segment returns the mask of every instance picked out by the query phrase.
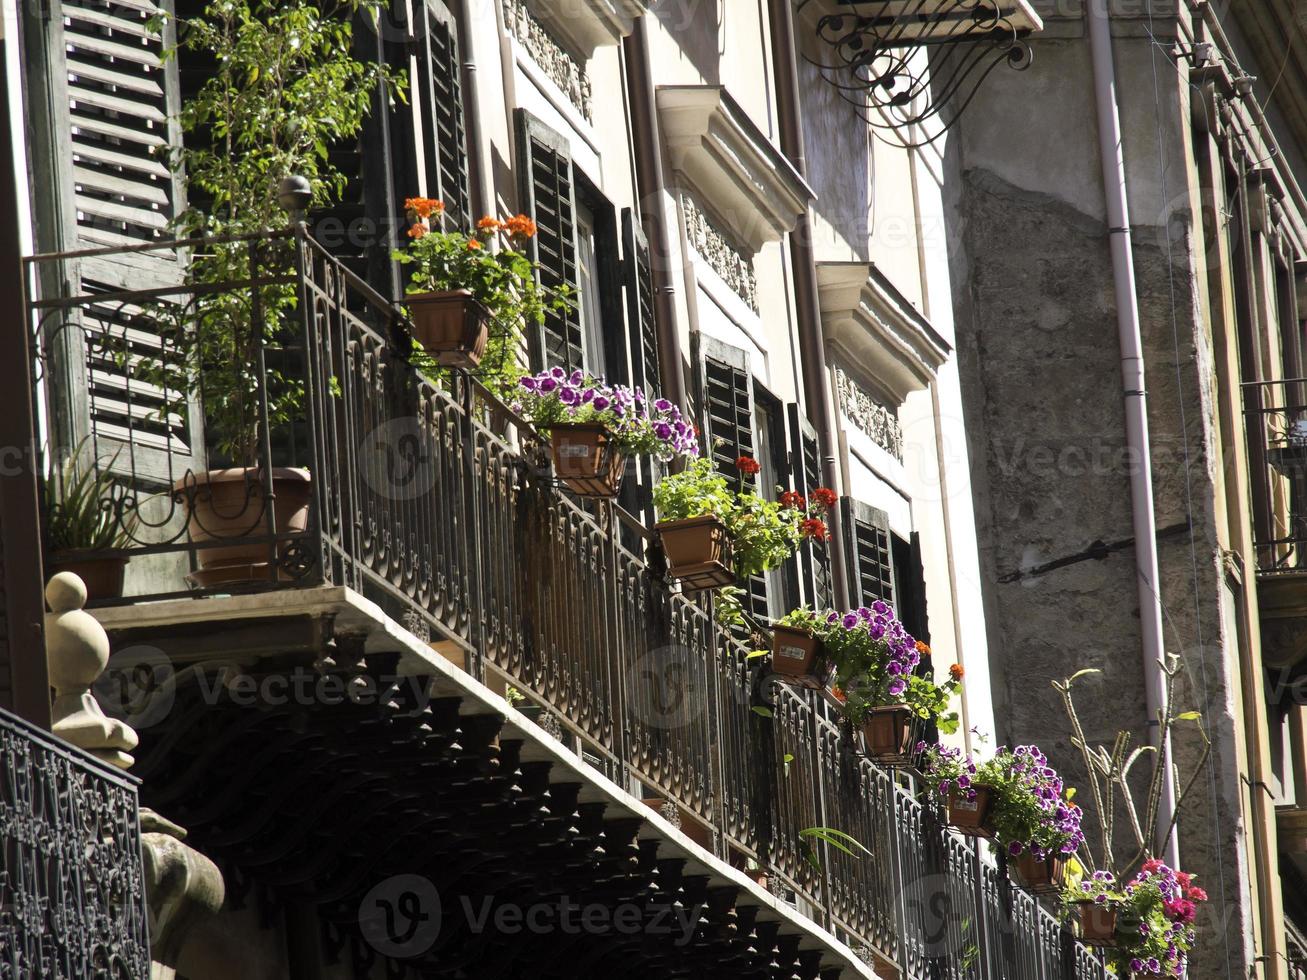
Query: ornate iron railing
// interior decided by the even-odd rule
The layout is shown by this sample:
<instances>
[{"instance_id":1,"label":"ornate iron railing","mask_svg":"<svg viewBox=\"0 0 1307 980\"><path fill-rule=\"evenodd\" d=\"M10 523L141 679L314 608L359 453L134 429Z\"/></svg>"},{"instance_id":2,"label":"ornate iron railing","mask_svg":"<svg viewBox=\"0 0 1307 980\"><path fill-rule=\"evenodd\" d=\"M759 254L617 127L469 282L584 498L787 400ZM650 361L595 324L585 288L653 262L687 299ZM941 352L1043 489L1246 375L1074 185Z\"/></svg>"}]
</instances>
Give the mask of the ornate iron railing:
<instances>
[{"instance_id":1,"label":"ornate iron railing","mask_svg":"<svg viewBox=\"0 0 1307 980\"><path fill-rule=\"evenodd\" d=\"M150 958L136 781L100 763L7 712L0 710L0 979L43 978L145 980L150 976Z\"/></svg>"},{"instance_id":2,"label":"ornate iron railing","mask_svg":"<svg viewBox=\"0 0 1307 980\"><path fill-rule=\"evenodd\" d=\"M1247 383L1243 384L1244 416L1254 520L1254 539L1259 571L1263 573L1307 572L1307 379L1289 379L1280 381Z\"/></svg>"},{"instance_id":3,"label":"ornate iron railing","mask_svg":"<svg viewBox=\"0 0 1307 980\"><path fill-rule=\"evenodd\" d=\"M866 760L825 699L776 684L748 645L714 625L707 600L691 601L666 580L645 528L614 504L579 501L556 487L543 446L527 424L467 375L415 368L404 314L298 230L235 243L248 258L219 307L262 321L244 325L263 345L233 354L248 357L258 421L256 467L236 479L235 503L218 510L228 534L191 516L213 496L203 463L213 385L184 383L190 315L203 317L218 288L182 282L150 289L40 294L38 284L66 281L44 267L117 257L106 251L31 259L29 274L45 390L55 397L80 370L89 380L83 401L92 422L79 464L113 479L103 511L124 540L97 555L131 559L126 596L109 602L336 584L364 592L424 640L458 651L474 677L513 687L543 712L542 721L613 777L703 831L718 855L751 872L870 960L897 963L907 978L1088 978L1099 976L1048 912L1009 885L1006 874L970 842L947 831L904 776L891 776ZM312 493L298 513L286 507L275 466L308 470ZM812 841L804 830L827 826L853 835L869 852L854 858ZM156 321L165 314L182 329L161 334ZM269 302L293 283L295 303ZM188 242L180 248L215 251L214 242Z\"/></svg>"}]
</instances>

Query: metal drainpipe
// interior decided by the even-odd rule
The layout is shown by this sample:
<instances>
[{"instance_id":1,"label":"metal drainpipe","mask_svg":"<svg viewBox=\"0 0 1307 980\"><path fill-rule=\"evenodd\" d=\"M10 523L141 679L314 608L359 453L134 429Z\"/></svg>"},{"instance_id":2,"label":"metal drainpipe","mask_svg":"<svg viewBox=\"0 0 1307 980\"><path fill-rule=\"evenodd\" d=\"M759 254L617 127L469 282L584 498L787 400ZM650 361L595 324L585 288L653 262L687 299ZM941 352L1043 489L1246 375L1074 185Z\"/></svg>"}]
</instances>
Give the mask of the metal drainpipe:
<instances>
[{"instance_id":1,"label":"metal drainpipe","mask_svg":"<svg viewBox=\"0 0 1307 980\"><path fill-rule=\"evenodd\" d=\"M484 215L494 215L496 210L488 179L489 170L485 165L484 147L482 142L479 85L477 79L477 67L472 47L469 21L473 5L471 0L464 0L456 25L461 62L461 80L463 88L465 138L469 149L471 197L475 214L468 217L472 220Z\"/></svg>"},{"instance_id":2,"label":"metal drainpipe","mask_svg":"<svg viewBox=\"0 0 1307 980\"><path fill-rule=\"evenodd\" d=\"M834 406L826 361L809 211L804 210L790 238L790 248L801 354L804 396L819 441L823 484L833 488L839 486ZM769 23L772 42L778 120L781 149L805 180L807 173L802 124L799 106L799 92L791 0L769 0ZM848 588L843 540L837 511L833 511L831 543L832 583L836 603L842 609L853 604Z\"/></svg>"},{"instance_id":3,"label":"metal drainpipe","mask_svg":"<svg viewBox=\"0 0 1307 980\"><path fill-rule=\"evenodd\" d=\"M1132 247L1127 188L1110 22L1105 0L1090 0L1087 12L1100 145L1113 266L1128 447L1132 458L1140 462L1131 475L1131 496L1146 697L1153 742L1157 743L1161 735L1157 720L1164 707L1164 676L1160 661L1165 656L1156 535L1143 348ZM1169 742L1160 761L1164 774L1158 818L1158 837L1154 842L1155 853L1173 868L1179 867L1177 834L1163 840L1176 808L1171 752Z\"/></svg>"},{"instance_id":4,"label":"metal drainpipe","mask_svg":"<svg viewBox=\"0 0 1307 980\"><path fill-rule=\"evenodd\" d=\"M623 41L640 216L650 248L660 375L664 396L684 410L689 408L685 382L675 299L675 287L672 273L671 250L665 207L665 185L660 137L656 122L656 108L645 16L635 18L632 31Z\"/></svg>"}]
</instances>

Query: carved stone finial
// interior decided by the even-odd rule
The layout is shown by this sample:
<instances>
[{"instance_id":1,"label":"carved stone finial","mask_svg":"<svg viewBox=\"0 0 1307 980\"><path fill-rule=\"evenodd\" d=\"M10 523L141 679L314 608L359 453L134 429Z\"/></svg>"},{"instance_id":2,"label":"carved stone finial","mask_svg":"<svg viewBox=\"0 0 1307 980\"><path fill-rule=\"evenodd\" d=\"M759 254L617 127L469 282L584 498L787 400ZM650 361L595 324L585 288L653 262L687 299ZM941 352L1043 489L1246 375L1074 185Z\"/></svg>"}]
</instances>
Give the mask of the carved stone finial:
<instances>
[{"instance_id":1,"label":"carved stone finial","mask_svg":"<svg viewBox=\"0 0 1307 980\"><path fill-rule=\"evenodd\" d=\"M86 586L78 576L70 572L60 572L47 585L45 597L51 612L45 615L45 638L50 681L55 693L53 704L53 730L56 735L112 765L126 770L135 762L129 751L138 745L137 734L126 723L107 718L89 691L107 667L110 649L107 634L97 621L83 609L86 599Z\"/></svg>"}]
</instances>

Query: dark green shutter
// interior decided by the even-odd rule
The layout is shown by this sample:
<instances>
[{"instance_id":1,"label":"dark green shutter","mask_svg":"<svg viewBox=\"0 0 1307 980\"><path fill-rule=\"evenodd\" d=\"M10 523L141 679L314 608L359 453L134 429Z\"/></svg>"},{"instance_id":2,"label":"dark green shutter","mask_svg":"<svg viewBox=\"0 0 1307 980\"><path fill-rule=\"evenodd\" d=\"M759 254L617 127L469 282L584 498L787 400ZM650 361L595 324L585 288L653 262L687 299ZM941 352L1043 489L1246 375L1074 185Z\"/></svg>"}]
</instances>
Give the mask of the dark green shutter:
<instances>
[{"instance_id":1,"label":"dark green shutter","mask_svg":"<svg viewBox=\"0 0 1307 980\"><path fill-rule=\"evenodd\" d=\"M649 246L632 210L624 209L622 213L623 264L627 311L626 347L630 365L630 380L633 386L641 387L651 397L656 397L661 390L659 356L656 327L653 284Z\"/></svg>"},{"instance_id":2,"label":"dark green shutter","mask_svg":"<svg viewBox=\"0 0 1307 980\"><path fill-rule=\"evenodd\" d=\"M887 515L882 511L847 497L841 500L841 525L844 536L846 559L848 563L851 598L855 605L867 605L878 599L894 605L895 601L893 554Z\"/></svg>"},{"instance_id":3,"label":"dark green shutter","mask_svg":"<svg viewBox=\"0 0 1307 980\"><path fill-rule=\"evenodd\" d=\"M898 599L897 612L906 629L916 638L928 644L930 640L929 634L924 571L919 533L914 531L908 541L894 535L892 542L894 561L895 586Z\"/></svg>"},{"instance_id":4,"label":"dark green shutter","mask_svg":"<svg viewBox=\"0 0 1307 980\"><path fill-rule=\"evenodd\" d=\"M695 339L700 370L698 399L701 422L701 437L706 455L710 455L720 472L749 485L756 485L756 477L741 477L735 463L740 456L756 457L753 423L754 412L748 354L743 350L697 333ZM745 610L758 619L765 621L769 614L765 576L753 575L738 583L747 593L744 600Z\"/></svg>"},{"instance_id":5,"label":"dark green shutter","mask_svg":"<svg viewBox=\"0 0 1307 980\"><path fill-rule=\"evenodd\" d=\"M803 415L796 403L786 406L790 441L790 476L792 488L809 498L820 485L821 469L817 435L814 428ZM810 539L800 548L802 602L817 610L828 609L833 605L833 590L830 563L830 550L827 542ZM828 525L835 523L828 518Z\"/></svg>"},{"instance_id":6,"label":"dark green shutter","mask_svg":"<svg viewBox=\"0 0 1307 980\"><path fill-rule=\"evenodd\" d=\"M470 204L467 149L464 122L461 77L456 23L448 8L437 0L425 0L416 33L418 71L414 86L424 126L424 142L422 153L425 165L427 196L442 200L446 206L447 225L470 229L474 220Z\"/></svg>"},{"instance_id":7,"label":"dark green shutter","mask_svg":"<svg viewBox=\"0 0 1307 980\"><path fill-rule=\"evenodd\" d=\"M516 113L518 137L518 162L523 208L537 223L537 233L530 243L532 256L538 264L541 285L553 290L566 287L574 292L573 300L565 309L548 311L542 328L532 330L529 338L533 363L538 367L560 366L569 371L584 368L583 331L575 292L578 286L575 222L574 181L569 147L567 140L521 108Z\"/></svg>"}]
</instances>

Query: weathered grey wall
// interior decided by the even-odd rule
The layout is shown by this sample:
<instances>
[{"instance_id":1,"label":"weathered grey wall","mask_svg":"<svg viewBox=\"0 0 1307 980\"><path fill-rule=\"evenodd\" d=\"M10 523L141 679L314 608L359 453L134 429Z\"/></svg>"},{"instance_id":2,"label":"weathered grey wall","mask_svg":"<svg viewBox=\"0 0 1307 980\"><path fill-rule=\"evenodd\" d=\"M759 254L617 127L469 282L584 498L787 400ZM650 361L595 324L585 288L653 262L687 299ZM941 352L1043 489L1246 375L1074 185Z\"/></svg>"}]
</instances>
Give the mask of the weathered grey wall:
<instances>
[{"instance_id":1,"label":"weathered grey wall","mask_svg":"<svg viewBox=\"0 0 1307 980\"><path fill-rule=\"evenodd\" d=\"M965 116L949 149L953 276L959 353L985 589L999 744L1038 742L1088 801L1083 769L1052 682L1087 666L1104 672L1077 685L1082 719L1091 740L1109 740L1119 728L1147 738L1134 548L1128 546L1036 576L1020 572L1086 552L1093 543L1131 540L1130 459L1126 450L1117 328L1088 45L1080 20L1050 20L1047 38L1036 42L1034 65L1024 73L997 71ZM1217 741L1211 777L1200 786L1181 836L1182 864L1206 883L1214 913L1201 923L1206 938L1192 976L1247 976L1252 954L1232 698L1237 691L1234 637L1222 628L1223 583L1214 520L1210 342L1198 319L1192 257L1184 238L1168 243L1168 214L1186 202L1184 93L1173 64L1150 43L1140 22L1123 22L1114 30L1145 348L1158 528L1165 529L1192 519L1193 532L1166 537L1160 549L1167 648L1185 657L1185 707L1202 709ZM1181 764L1192 759L1192 743L1179 750Z\"/></svg>"}]
</instances>

